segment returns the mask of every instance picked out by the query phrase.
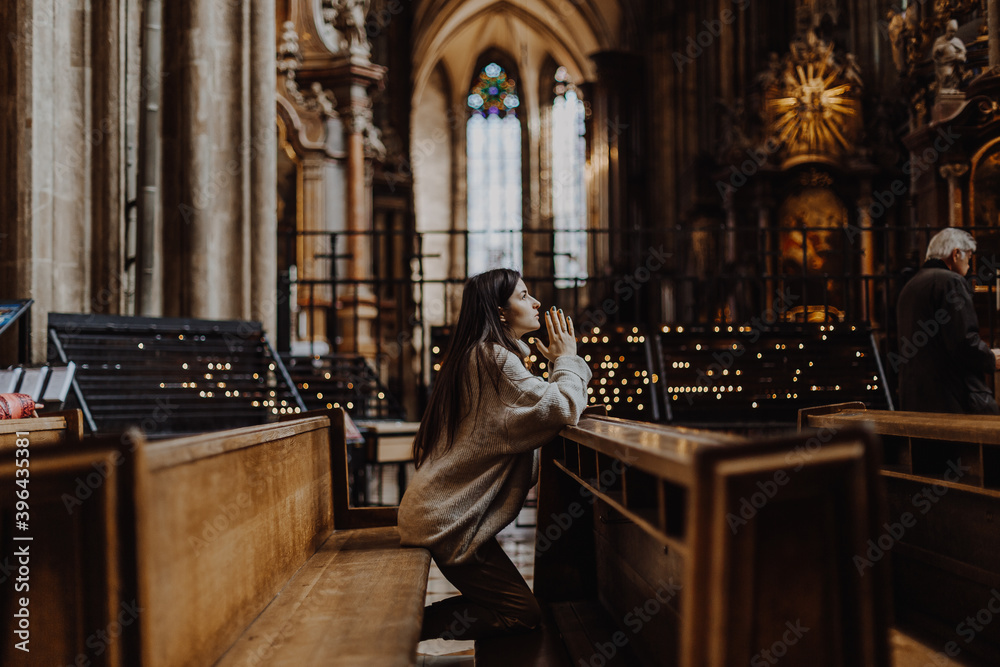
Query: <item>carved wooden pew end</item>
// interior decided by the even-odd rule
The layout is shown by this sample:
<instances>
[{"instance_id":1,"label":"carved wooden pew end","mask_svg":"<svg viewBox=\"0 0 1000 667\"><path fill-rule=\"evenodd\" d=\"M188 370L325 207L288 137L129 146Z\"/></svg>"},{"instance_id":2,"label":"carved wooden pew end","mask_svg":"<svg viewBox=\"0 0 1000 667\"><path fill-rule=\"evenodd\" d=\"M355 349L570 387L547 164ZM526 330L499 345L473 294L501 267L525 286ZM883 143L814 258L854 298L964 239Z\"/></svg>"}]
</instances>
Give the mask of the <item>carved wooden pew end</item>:
<instances>
[{"instance_id":1,"label":"carved wooden pew end","mask_svg":"<svg viewBox=\"0 0 1000 667\"><path fill-rule=\"evenodd\" d=\"M829 432L850 428L863 428L878 435L884 446L884 460L880 473L888 504L887 523L864 555L863 564L878 558L891 563L895 619L899 628L960 660L977 660L990 665L1000 664L1000 626L992 609L1000 609L1000 532L996 528L996 519L1000 514L1000 416L868 410L863 405L847 403L800 410L799 427ZM991 616L994 622L982 623Z\"/></svg>"},{"instance_id":2,"label":"carved wooden pew end","mask_svg":"<svg viewBox=\"0 0 1000 667\"><path fill-rule=\"evenodd\" d=\"M807 435L755 441L720 434L602 418L585 419L542 449L535 565L535 593L552 614L550 632L561 636L571 664L677 665L685 666L750 664L766 650L787 655L789 664L806 664L817 655L839 655L835 664L888 665L889 577L884 562L859 575L852 560L880 528L885 509L878 488L879 443L863 430L844 430L820 440ZM500 642L482 643L482 648L501 652Z\"/></svg>"},{"instance_id":3,"label":"carved wooden pew end","mask_svg":"<svg viewBox=\"0 0 1000 667\"><path fill-rule=\"evenodd\" d=\"M147 443L138 432L76 443L46 444L31 450L31 619L37 631L31 644L31 664L102 664L121 667L232 664L302 665L307 664L412 664L418 642L430 557L425 549L401 549L391 512L355 515L346 506L346 489L332 481L344 467L343 412L336 410L291 421ZM0 487L12 490L16 472L13 452L0 442ZM10 641L0 648L0 664L22 664ZM14 495L5 493L0 504L4 521L14 517ZM0 602L11 610L13 590L3 587ZM386 523L385 527L347 528L351 525ZM51 437L39 431L39 443ZM335 502L334 489L345 493Z\"/></svg>"}]
</instances>

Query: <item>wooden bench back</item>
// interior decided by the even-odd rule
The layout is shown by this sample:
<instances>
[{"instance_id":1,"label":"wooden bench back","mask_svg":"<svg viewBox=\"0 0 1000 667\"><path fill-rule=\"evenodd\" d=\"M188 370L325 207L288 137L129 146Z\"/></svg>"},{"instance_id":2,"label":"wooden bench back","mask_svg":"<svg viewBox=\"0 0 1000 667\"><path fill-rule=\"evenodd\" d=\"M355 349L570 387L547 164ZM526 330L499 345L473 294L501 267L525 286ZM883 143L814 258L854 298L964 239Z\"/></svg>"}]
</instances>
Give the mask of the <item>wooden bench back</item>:
<instances>
[{"instance_id":1,"label":"wooden bench back","mask_svg":"<svg viewBox=\"0 0 1000 667\"><path fill-rule=\"evenodd\" d=\"M140 517L145 547L141 570L147 578L145 604L148 608L150 630L143 664L151 666L213 664L333 531L329 445L330 422L324 416L147 444L145 510Z\"/></svg>"},{"instance_id":2,"label":"wooden bench back","mask_svg":"<svg viewBox=\"0 0 1000 667\"><path fill-rule=\"evenodd\" d=\"M58 432L44 427L37 432L28 430L28 515L25 528L16 505L18 470L14 449L4 447L0 455L0 516L5 537L0 592L0 606L11 619L24 597L28 602L29 654L16 649L16 643L23 639L10 634L0 647L0 664L76 665L81 664L128 667L140 664L143 616L137 566L139 550L136 513L141 503L142 448L129 436L57 444L51 440ZM9 540L29 536L30 540Z\"/></svg>"},{"instance_id":3,"label":"wooden bench back","mask_svg":"<svg viewBox=\"0 0 1000 667\"><path fill-rule=\"evenodd\" d=\"M26 432L31 433L31 446L37 446L70 442L79 443L83 437L83 424L82 415L79 410L67 410L69 411L48 413L41 417L11 420L0 420L0 453L4 453L14 448L18 432Z\"/></svg>"},{"instance_id":4,"label":"wooden bench back","mask_svg":"<svg viewBox=\"0 0 1000 667\"><path fill-rule=\"evenodd\" d=\"M833 431L849 428L865 428L880 436L885 454L881 474L887 497L888 521L894 532L882 537L882 543L865 552L866 560L892 558L893 592L896 620L902 627L926 638L931 645L949 647L949 655L962 657L972 653L988 664L1000 664L1000 625L994 623L978 624L973 636L968 620L991 603L1000 584L1000 531L995 530L995 517L1000 516L1000 416L869 410L857 402L822 406L800 411L800 427Z\"/></svg>"},{"instance_id":5,"label":"wooden bench back","mask_svg":"<svg viewBox=\"0 0 1000 667\"><path fill-rule=\"evenodd\" d=\"M329 419L324 416L149 443L136 431L126 436L36 447L31 441L29 543L31 554L30 607L32 664L89 664L119 667L213 665L333 531ZM3 449L0 461L0 486L11 491L0 498L3 534L18 535L17 526L5 524L14 517L16 466L13 450ZM22 655L7 642L0 651L0 664L21 664ZM1 586L0 605L13 611L19 595L12 586ZM17 564L5 544L3 571L16 575Z\"/></svg>"},{"instance_id":6,"label":"wooden bench back","mask_svg":"<svg viewBox=\"0 0 1000 667\"><path fill-rule=\"evenodd\" d=\"M293 420L312 417L327 417L330 422L329 440L335 525L338 530L377 527L394 526L397 522L398 507L352 507L350 503L350 481L346 435L345 411L341 408L333 408L308 411L299 415L281 416L281 420Z\"/></svg>"},{"instance_id":7,"label":"wooden bench back","mask_svg":"<svg viewBox=\"0 0 1000 667\"><path fill-rule=\"evenodd\" d=\"M883 563L860 575L851 560L880 529L884 508L877 485L878 443L863 431L841 431L822 441L805 436L755 441L712 433L600 418L581 420L578 427L563 429L559 441L543 449L536 546L535 591L546 603L596 597L618 622L630 647L650 664L675 664L687 666L747 664L790 632L795 641L785 647L793 662L819 655L837 656L836 664L888 665L888 577Z\"/></svg>"}]
</instances>

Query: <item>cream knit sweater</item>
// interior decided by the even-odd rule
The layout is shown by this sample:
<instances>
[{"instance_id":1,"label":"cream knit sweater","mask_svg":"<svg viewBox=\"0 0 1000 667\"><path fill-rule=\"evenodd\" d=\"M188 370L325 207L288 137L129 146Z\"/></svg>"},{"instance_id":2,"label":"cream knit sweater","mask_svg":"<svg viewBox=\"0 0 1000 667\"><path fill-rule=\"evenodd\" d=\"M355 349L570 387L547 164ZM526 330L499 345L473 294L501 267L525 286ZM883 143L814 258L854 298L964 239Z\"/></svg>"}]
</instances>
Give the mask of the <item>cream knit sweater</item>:
<instances>
[{"instance_id":1,"label":"cream knit sweater","mask_svg":"<svg viewBox=\"0 0 1000 667\"><path fill-rule=\"evenodd\" d=\"M472 383L472 392L463 397L463 406L471 406L472 412L458 424L452 449L442 454L436 454L422 464L409 484L399 507L398 524L403 545L427 547L439 563L457 564L469 561L476 551L515 519L534 480L534 450L553 438L566 425L576 425L587 403L587 384L591 377L591 370L583 359L574 355L559 356L550 368L548 381L531 374L520 359L500 346L495 346L495 360L502 370L498 392L484 369L479 369L473 353L468 371L480 381ZM517 341L526 356L529 352L527 344ZM477 415L476 407L480 392L482 396Z\"/></svg>"}]
</instances>

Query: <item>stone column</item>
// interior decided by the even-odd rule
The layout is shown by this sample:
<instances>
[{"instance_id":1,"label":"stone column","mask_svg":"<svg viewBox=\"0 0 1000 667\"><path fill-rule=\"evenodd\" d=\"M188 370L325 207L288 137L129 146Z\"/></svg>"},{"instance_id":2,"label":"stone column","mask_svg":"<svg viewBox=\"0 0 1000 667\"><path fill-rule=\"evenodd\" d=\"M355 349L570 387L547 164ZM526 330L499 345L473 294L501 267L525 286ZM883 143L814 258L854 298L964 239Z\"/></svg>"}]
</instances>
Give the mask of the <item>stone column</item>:
<instances>
[{"instance_id":1,"label":"stone column","mask_svg":"<svg viewBox=\"0 0 1000 667\"><path fill-rule=\"evenodd\" d=\"M203 227L194 229L197 243L193 248L208 266L195 265L193 279L198 288L191 290L192 316L206 318L249 319L249 299L251 286L249 276L250 234L250 155L248 141L250 128L249 67L250 0L223 2L207 0L214 12L211 46L214 62L206 83L213 95L211 154L211 171L208 182L198 185L211 212ZM272 47L267 50L273 55Z\"/></svg>"},{"instance_id":2,"label":"stone column","mask_svg":"<svg viewBox=\"0 0 1000 667\"><path fill-rule=\"evenodd\" d=\"M297 291L298 304L307 314L307 339L313 342L326 343L328 334L327 327L328 312L333 305L332 290L328 284L318 285L311 281L329 280L334 260L328 258L335 249L330 244L325 223L326 211L326 200L325 161L322 155L311 153L304 156L300 167L302 188L301 215L297 248L299 285ZM321 232L314 235L308 232Z\"/></svg>"},{"instance_id":3,"label":"stone column","mask_svg":"<svg viewBox=\"0 0 1000 667\"><path fill-rule=\"evenodd\" d=\"M276 62L274 46L276 42L275 15L275 0L252 0L251 16L250 145L249 155L251 160L250 183L250 237L251 241L250 282L250 317L260 321L273 342L277 340L277 249L276 186L277 161L276 108L274 98L276 83Z\"/></svg>"},{"instance_id":4,"label":"stone column","mask_svg":"<svg viewBox=\"0 0 1000 667\"><path fill-rule=\"evenodd\" d=\"M371 286L365 282L372 278L372 191L369 174L368 134L374 131L369 91L374 87L382 85L386 71L382 66L347 58L335 62L323 77L323 83L332 89L342 108L347 156L346 165L346 198L347 206L345 231L347 235L347 277L356 286L350 291L343 291L336 296L340 305L338 321L340 338L339 350L374 357L376 350L374 322L378 315Z\"/></svg>"},{"instance_id":5,"label":"stone column","mask_svg":"<svg viewBox=\"0 0 1000 667\"><path fill-rule=\"evenodd\" d=\"M962 202L963 196L960 181L959 179L968 171L969 166L962 164L950 164L939 167L939 172L941 176L947 179L948 185L949 209L949 226L956 227L960 227L964 226L963 204Z\"/></svg>"},{"instance_id":6,"label":"stone column","mask_svg":"<svg viewBox=\"0 0 1000 667\"><path fill-rule=\"evenodd\" d=\"M91 300L93 312L121 314L124 303L124 282L125 157L124 153L125 119L125 32L123 0L108 0L94 5L91 26L93 31L93 125L91 129L100 140L94 142L91 168L93 209L91 234L93 239Z\"/></svg>"},{"instance_id":7,"label":"stone column","mask_svg":"<svg viewBox=\"0 0 1000 667\"><path fill-rule=\"evenodd\" d=\"M163 3L163 27L172 40L164 54L163 110L164 298L164 315L218 319L249 318L250 196L249 100L250 16L248 1L218 3L211 0Z\"/></svg>"},{"instance_id":8,"label":"stone column","mask_svg":"<svg viewBox=\"0 0 1000 667\"><path fill-rule=\"evenodd\" d=\"M771 228L769 203L758 199L758 230L764 239L767 252L765 263L767 276L771 276L765 282L765 311L771 311L774 307L774 298L777 284L774 277L777 269L777 264L775 260L774 248L777 234Z\"/></svg>"},{"instance_id":9,"label":"stone column","mask_svg":"<svg viewBox=\"0 0 1000 667\"><path fill-rule=\"evenodd\" d=\"M212 119L214 104L210 76L213 66L213 13L207 0L179 3L163 2L163 33L171 36L172 48L164 48L163 115L164 300L164 315L179 317L195 314L191 292L211 290L211 268L203 265L213 259L207 253L212 241L205 238L212 219L211 210L202 188L210 179L212 168Z\"/></svg>"},{"instance_id":10,"label":"stone column","mask_svg":"<svg viewBox=\"0 0 1000 667\"><path fill-rule=\"evenodd\" d=\"M154 317L163 315L163 268L161 179L161 133L160 112L161 102L160 79L162 64L162 0L146 0L143 19L144 24L141 73L142 89L140 93L140 133L138 221L137 225L138 247L136 278L137 285L136 314Z\"/></svg>"}]
</instances>

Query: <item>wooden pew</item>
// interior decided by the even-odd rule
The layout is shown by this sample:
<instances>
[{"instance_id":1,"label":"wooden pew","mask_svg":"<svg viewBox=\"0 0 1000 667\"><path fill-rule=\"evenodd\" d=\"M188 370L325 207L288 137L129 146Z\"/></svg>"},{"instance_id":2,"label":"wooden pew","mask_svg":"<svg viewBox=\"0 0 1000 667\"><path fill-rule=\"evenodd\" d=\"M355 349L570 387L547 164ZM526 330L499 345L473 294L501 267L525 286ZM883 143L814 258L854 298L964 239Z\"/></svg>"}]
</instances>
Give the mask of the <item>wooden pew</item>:
<instances>
[{"instance_id":1,"label":"wooden pew","mask_svg":"<svg viewBox=\"0 0 1000 667\"><path fill-rule=\"evenodd\" d=\"M18 432L32 432L31 446L75 442L79 442L84 438L82 413L78 410L67 411L47 413L39 417L11 420L0 420L0 452L5 452L10 450L14 447Z\"/></svg>"},{"instance_id":2,"label":"wooden pew","mask_svg":"<svg viewBox=\"0 0 1000 667\"><path fill-rule=\"evenodd\" d=\"M996 526L1000 512L1000 417L994 416L867 410L862 403L845 403L800 410L799 428L837 430L862 427L880 435L885 453L881 474L888 501L888 519L896 534L889 534L864 557L891 559L896 618L900 627L928 641L945 653L963 660L973 657L988 665L1000 662L1000 536Z\"/></svg>"},{"instance_id":3,"label":"wooden pew","mask_svg":"<svg viewBox=\"0 0 1000 667\"><path fill-rule=\"evenodd\" d=\"M394 526L350 530L351 517L336 517L331 446L343 458L343 412L332 411L339 428L325 415L147 444L137 432L121 438L97 440L82 447L47 446L32 452L32 511L40 539L31 545L39 564L32 577L32 608L42 662L36 662L35 642L28 663L5 646L2 664L95 664L134 666L285 664L410 664L415 661L430 557L424 549L401 549ZM4 490L17 473L14 461L4 457L0 470ZM11 493L0 499L4 520L13 517ZM358 522L371 524L393 515L362 514ZM112 643L96 638L100 632L116 635ZM13 609L14 600L7 596L4 609ZM5 524L4 535L16 532Z\"/></svg>"},{"instance_id":4,"label":"wooden pew","mask_svg":"<svg viewBox=\"0 0 1000 667\"><path fill-rule=\"evenodd\" d=\"M536 596L551 613L574 665L680 665L686 667L770 664L768 655L790 665L813 664L823 655L830 665L888 665L889 599L885 563L876 563L861 577L851 561L880 530L884 509L877 491L878 442L863 430L843 430L824 440L803 436L755 441L714 433L603 418L585 418L542 450L534 580ZM485 656L482 664L503 664ZM497 651L496 641L482 646Z\"/></svg>"},{"instance_id":5,"label":"wooden pew","mask_svg":"<svg viewBox=\"0 0 1000 667\"><path fill-rule=\"evenodd\" d=\"M26 627L13 620L28 634L8 637L0 645L0 665L98 665L124 667L140 664L142 618L137 567L139 553L136 510L141 504L142 449L129 437L57 444L47 440L54 432L43 427L37 433L24 426L22 442L0 452L0 534L4 534L0 596L0 608L10 620L25 609ZM27 516L19 515L15 490L26 490ZM27 482L17 486L19 465L15 462L29 460ZM28 449L28 457L15 456L15 449ZM16 646L26 640L25 652Z\"/></svg>"}]
</instances>

